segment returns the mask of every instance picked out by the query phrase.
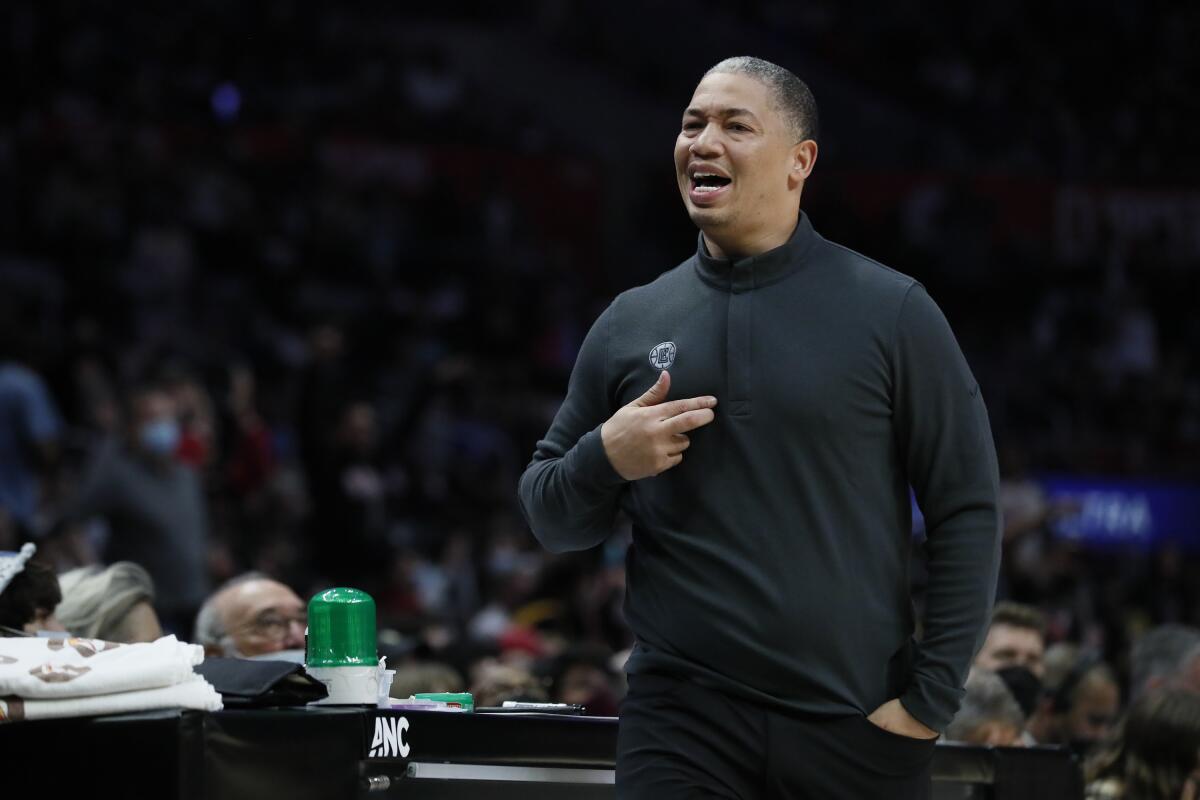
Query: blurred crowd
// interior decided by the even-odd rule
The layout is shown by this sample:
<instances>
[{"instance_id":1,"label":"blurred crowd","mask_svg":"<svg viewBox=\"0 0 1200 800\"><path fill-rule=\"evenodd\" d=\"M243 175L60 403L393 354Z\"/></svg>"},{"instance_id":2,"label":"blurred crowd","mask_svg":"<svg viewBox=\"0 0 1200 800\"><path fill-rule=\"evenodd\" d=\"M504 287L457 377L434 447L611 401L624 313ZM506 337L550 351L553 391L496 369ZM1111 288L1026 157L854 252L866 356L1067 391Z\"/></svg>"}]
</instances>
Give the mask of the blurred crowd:
<instances>
[{"instance_id":1,"label":"blurred crowd","mask_svg":"<svg viewBox=\"0 0 1200 800\"><path fill-rule=\"evenodd\" d=\"M1064 641L1047 646L1045 617L1034 607L1003 601L997 605L983 645L969 674L963 705L944 735L952 742L1011 747L1054 745L1070 748L1081 758L1088 800L1124 798L1160 798L1174 800L1194 797L1200 778L1200 629L1176 624L1160 625L1140 636L1127 655L1128 676L1123 679L1099 651Z\"/></svg>"},{"instance_id":2,"label":"blurred crowd","mask_svg":"<svg viewBox=\"0 0 1200 800\"><path fill-rule=\"evenodd\" d=\"M687 256L695 243L669 173L670 130L658 144L662 163L614 164L536 102L537 86L519 103L461 65L450 35L397 47L411 23L527 33L523 57L582 70L635 102L680 110L698 75L725 53L675 55L613 21L537 3L447 11L323 8L318 19L293 2L191 4L168 13L112 15L85 2L7 3L3 15L12 99L0 118L0 551L31 541L67 596L99 575L152 589L101 589L139 616L113 636L165 630L251 656L232 630L293 650L302 601L328 585L356 585L377 598L382 649L413 673L394 684L585 702L595 713L616 709L629 633L621 617L626 526L593 552L551 556L538 549L516 509L516 480L560 400L582 335L615 291L648 280ZM1005 553L1001 595L1038 610L1048 677L1054 647L1074 647L1100 664L1065 694L1105 684L1104 731L1138 697L1136 645L1160 625L1200 625L1200 565L1192 552L1100 555L1054 537L1051 523L1069 511L1042 497L1032 477L1045 470L1180 479L1200 474L1200 257L1155 224L1131 235L1100 225L1093 247L1074 250L997 222L1002 202L983 174L1051 214L1060 182L1177 188L1200 173L1193 146L1196 97L1185 82L1200 14L1183 5L1161 16L1124 3L1081 17L1054 4L988 3L948 15L911 1L860 18L831 3L698 4L783 64L839 79L812 85L824 109L875 99L896 111L894 136L929 143L918 151L878 146L884 133L832 116L807 208L818 231L921 279L946 311L987 397L1004 471ZM259 581L272 604L227 621L213 607ZM986 674L968 697L1013 708ZM596 114L623 137L638 127L609 109ZM1057 31L1078 22L1078 50L1063 51ZM670 17L669 4L649 3L647 20ZM51 594L29 607L52 613Z\"/></svg>"}]
</instances>

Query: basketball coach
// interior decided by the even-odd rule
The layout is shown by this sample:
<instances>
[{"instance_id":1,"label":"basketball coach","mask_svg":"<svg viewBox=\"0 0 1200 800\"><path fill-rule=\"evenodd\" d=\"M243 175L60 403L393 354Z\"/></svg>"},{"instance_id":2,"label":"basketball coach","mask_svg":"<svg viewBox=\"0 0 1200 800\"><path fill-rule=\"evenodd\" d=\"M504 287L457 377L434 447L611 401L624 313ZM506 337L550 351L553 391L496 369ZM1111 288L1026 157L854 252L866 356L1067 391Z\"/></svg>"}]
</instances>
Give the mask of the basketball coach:
<instances>
[{"instance_id":1,"label":"basketball coach","mask_svg":"<svg viewBox=\"0 0 1200 800\"><path fill-rule=\"evenodd\" d=\"M801 207L802 191L817 162L818 110L808 86L790 71L758 58L725 59L704 74L685 110L674 151L675 174L686 211L700 230L696 253L649 284L621 293L595 321L582 346L562 405L520 480L519 501L536 538L553 552L587 549L606 539L619 508L633 521L633 542L627 557L626 618L636 637L620 721L616 777L620 798L922 798L930 795L929 767L935 740L954 715L993 603L999 556L998 474L989 423L981 392L942 313L918 281L820 236ZM912 535L910 485L926 520L929 579L919 641L908 575Z\"/></svg>"}]
</instances>

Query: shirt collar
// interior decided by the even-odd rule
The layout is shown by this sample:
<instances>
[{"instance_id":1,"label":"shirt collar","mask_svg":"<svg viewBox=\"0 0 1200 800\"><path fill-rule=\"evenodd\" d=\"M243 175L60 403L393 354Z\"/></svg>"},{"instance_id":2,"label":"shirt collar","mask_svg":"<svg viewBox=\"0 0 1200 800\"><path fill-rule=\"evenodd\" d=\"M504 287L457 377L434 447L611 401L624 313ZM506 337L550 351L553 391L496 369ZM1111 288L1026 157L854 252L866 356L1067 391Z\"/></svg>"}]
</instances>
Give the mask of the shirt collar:
<instances>
[{"instance_id":1,"label":"shirt collar","mask_svg":"<svg viewBox=\"0 0 1200 800\"><path fill-rule=\"evenodd\" d=\"M716 287L737 293L751 290L765 286L785 278L800 267L818 237L805 213L801 210L798 222L789 240L781 246L756 255L738 259L716 258L709 254L703 235L699 234L695 264L697 272L704 281Z\"/></svg>"}]
</instances>

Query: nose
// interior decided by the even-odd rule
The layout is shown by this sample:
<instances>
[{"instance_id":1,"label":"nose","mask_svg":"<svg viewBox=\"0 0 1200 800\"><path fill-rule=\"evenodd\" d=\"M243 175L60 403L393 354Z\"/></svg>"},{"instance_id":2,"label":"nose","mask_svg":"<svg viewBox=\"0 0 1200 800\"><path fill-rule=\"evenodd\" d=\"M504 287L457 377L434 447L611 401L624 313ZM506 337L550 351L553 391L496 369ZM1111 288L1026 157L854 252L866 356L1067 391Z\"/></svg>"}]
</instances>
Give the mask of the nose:
<instances>
[{"instance_id":1,"label":"nose","mask_svg":"<svg viewBox=\"0 0 1200 800\"><path fill-rule=\"evenodd\" d=\"M720 139L715 125L710 123L703 128L693 141L689 148L691 153L702 158L711 155L718 153L720 149Z\"/></svg>"}]
</instances>

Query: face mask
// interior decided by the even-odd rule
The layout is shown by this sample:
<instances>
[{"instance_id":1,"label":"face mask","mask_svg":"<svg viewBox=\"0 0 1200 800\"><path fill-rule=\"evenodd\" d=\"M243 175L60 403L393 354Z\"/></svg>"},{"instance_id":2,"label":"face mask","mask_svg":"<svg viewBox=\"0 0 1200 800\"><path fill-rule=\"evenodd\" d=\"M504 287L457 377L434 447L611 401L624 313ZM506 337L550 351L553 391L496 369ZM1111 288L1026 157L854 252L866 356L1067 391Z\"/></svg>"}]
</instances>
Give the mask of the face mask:
<instances>
[{"instance_id":1,"label":"face mask","mask_svg":"<svg viewBox=\"0 0 1200 800\"><path fill-rule=\"evenodd\" d=\"M1026 718L1032 714L1036 707L1037 701L1042 692L1042 681L1026 667L1018 666L1009 666L996 671L997 675L1003 680L1016 700Z\"/></svg>"},{"instance_id":2,"label":"face mask","mask_svg":"<svg viewBox=\"0 0 1200 800\"><path fill-rule=\"evenodd\" d=\"M249 656L237 656L247 660L276 661L286 661L301 664L305 663L305 651L302 649L289 649Z\"/></svg>"},{"instance_id":3,"label":"face mask","mask_svg":"<svg viewBox=\"0 0 1200 800\"><path fill-rule=\"evenodd\" d=\"M66 639L71 638L72 634L66 631L48 630L37 630L35 636L39 638L56 639Z\"/></svg>"},{"instance_id":4,"label":"face mask","mask_svg":"<svg viewBox=\"0 0 1200 800\"><path fill-rule=\"evenodd\" d=\"M139 435L140 444L146 451L155 455L166 456L173 454L178 447L180 439L180 431L178 423L172 419L162 419L146 423L140 428Z\"/></svg>"}]
</instances>

